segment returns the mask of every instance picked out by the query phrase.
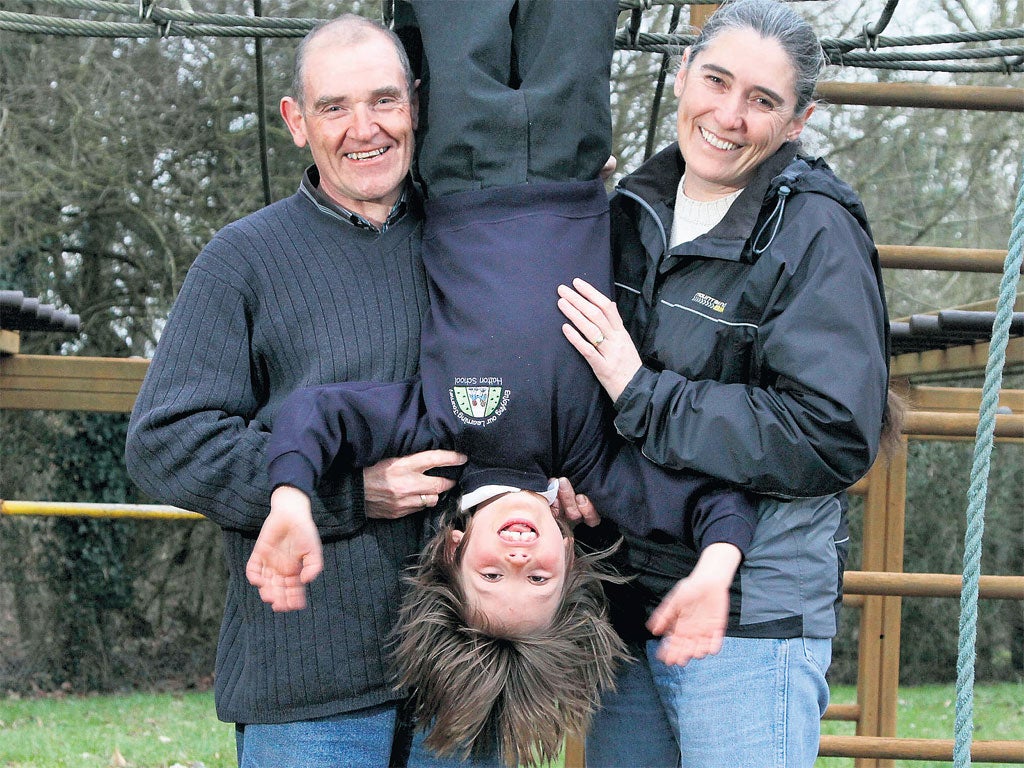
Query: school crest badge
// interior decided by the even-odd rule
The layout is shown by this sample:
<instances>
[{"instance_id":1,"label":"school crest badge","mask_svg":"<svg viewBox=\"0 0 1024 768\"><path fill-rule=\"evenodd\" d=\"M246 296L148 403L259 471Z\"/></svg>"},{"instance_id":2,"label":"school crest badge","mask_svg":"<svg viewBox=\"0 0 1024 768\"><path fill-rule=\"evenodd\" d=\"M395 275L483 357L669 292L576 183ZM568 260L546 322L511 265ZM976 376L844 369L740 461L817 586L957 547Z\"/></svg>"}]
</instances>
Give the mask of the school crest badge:
<instances>
[{"instance_id":1,"label":"school crest badge","mask_svg":"<svg viewBox=\"0 0 1024 768\"><path fill-rule=\"evenodd\" d=\"M486 378L458 378L455 385L449 391L453 411L458 419L464 423L479 426L491 423L506 410L510 394L503 385L500 378L488 377Z\"/></svg>"}]
</instances>

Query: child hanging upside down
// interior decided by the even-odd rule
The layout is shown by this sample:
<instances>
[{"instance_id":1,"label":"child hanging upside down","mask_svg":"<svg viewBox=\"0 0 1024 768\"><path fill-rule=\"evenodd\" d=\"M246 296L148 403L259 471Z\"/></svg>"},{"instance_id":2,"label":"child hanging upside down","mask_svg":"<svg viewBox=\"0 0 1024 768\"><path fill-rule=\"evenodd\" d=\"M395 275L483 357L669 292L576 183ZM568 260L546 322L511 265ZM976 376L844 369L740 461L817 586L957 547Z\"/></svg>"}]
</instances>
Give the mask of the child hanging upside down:
<instances>
[{"instance_id":1,"label":"child hanging upside down","mask_svg":"<svg viewBox=\"0 0 1024 768\"><path fill-rule=\"evenodd\" d=\"M415 569L396 632L400 683L410 688L421 726L432 728L426 744L440 752L497 750L510 765L555 758L567 733L582 733L625 648L606 620L598 555L576 553L572 533L552 512L559 476L566 476L606 519L637 535L678 539L699 551L725 552L737 566L757 522L753 498L710 477L661 469L613 432L609 404L588 365L564 339L556 289L580 277L606 294L612 290L607 196L598 174L610 154L609 74L617 9L617 0L496 2L411 0L429 79L429 102L422 126L419 169L426 195L423 255L432 302L423 326L419 377L400 383L343 383L295 391L277 413L267 463L274 490L270 512L250 560L248 576L276 611L303 607L303 586L319 573L319 540L308 501L333 465L362 466L432 448L451 448L467 454L457 513L445 515ZM676 633L722 637L728 608L728 580L713 595L714 613ZM410 8L398 6L395 18L400 25Z\"/></svg>"}]
</instances>

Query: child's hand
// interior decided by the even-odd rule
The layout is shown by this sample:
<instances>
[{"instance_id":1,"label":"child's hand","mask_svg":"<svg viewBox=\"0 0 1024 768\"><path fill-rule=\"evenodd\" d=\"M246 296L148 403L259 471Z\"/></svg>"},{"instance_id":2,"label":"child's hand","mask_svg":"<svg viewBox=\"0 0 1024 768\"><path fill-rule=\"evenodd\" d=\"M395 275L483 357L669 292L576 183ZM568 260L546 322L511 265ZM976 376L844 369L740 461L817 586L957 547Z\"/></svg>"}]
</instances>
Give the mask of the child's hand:
<instances>
[{"instance_id":1,"label":"child's hand","mask_svg":"<svg viewBox=\"0 0 1024 768\"><path fill-rule=\"evenodd\" d=\"M261 599L270 605L275 612L297 610L306 607L305 585L313 581L323 568L320 537L312 518L309 498L305 493L291 486L279 486L272 494L270 512L262 527L246 569L247 580L259 589Z\"/></svg>"},{"instance_id":2,"label":"child's hand","mask_svg":"<svg viewBox=\"0 0 1024 768\"><path fill-rule=\"evenodd\" d=\"M691 575L679 581L666 596L647 622L647 627L654 635L663 637L656 655L665 664L682 666L692 659L699 659L718 652L721 648L728 620L729 602L729 586L741 559L740 551L734 546L726 543L715 543L705 549Z\"/></svg>"}]
</instances>

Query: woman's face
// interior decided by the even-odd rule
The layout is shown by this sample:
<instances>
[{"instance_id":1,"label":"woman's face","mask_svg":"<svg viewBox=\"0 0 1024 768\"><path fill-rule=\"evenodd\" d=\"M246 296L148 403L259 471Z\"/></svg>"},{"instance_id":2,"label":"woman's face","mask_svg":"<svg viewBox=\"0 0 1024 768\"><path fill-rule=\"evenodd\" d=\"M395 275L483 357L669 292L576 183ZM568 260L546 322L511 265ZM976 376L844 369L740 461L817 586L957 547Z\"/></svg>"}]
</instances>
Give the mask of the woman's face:
<instances>
[{"instance_id":1,"label":"woman's face","mask_svg":"<svg viewBox=\"0 0 1024 768\"><path fill-rule=\"evenodd\" d=\"M686 165L685 194L696 200L714 200L746 186L757 168L785 142L798 137L813 109L813 104L799 115L795 114L795 72L789 57L776 40L763 38L754 30L743 29L722 32L691 61L687 52L674 84L674 91L679 100L677 119L678 143Z\"/></svg>"}]
</instances>

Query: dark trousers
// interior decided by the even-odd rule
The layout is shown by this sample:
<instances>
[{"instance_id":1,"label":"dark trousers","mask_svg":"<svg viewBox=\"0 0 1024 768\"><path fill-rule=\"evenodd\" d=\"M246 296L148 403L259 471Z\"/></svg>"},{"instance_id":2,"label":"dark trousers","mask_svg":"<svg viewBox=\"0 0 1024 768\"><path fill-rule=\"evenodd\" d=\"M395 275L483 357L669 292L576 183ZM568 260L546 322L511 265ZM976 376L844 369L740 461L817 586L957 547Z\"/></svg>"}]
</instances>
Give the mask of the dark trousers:
<instances>
[{"instance_id":1,"label":"dark trousers","mask_svg":"<svg viewBox=\"0 0 1024 768\"><path fill-rule=\"evenodd\" d=\"M396 28L427 86L421 90L418 173L429 198L474 189L547 181L594 180L611 152L609 80L617 12L617 0L397 0L395 14Z\"/></svg>"}]
</instances>

